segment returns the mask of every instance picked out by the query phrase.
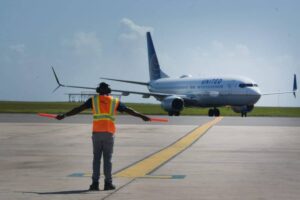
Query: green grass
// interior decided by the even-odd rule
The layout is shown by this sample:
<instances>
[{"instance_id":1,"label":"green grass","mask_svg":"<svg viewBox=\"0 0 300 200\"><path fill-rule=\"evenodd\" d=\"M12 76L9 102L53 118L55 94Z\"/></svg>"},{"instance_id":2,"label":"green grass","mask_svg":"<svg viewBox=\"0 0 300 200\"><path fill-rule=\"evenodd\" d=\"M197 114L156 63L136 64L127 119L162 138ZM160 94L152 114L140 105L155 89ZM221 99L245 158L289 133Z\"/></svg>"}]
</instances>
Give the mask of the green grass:
<instances>
[{"instance_id":1,"label":"green grass","mask_svg":"<svg viewBox=\"0 0 300 200\"><path fill-rule=\"evenodd\" d=\"M57 102L20 102L4 101L0 101L0 113L37 113L41 112L48 113L62 113L68 111L77 106L81 103ZM253 111L248 116L270 116L293 117L300 117L300 107L294 108L286 107L255 107ZM168 114L161 108L159 104L152 104L130 103L126 103L127 106L145 114L166 115ZM207 115L209 109L205 108L185 108L181 115ZM241 114L235 113L230 109L232 108L223 107L220 110L222 116L238 116ZM91 113L91 111L89 110L82 113Z\"/></svg>"}]
</instances>

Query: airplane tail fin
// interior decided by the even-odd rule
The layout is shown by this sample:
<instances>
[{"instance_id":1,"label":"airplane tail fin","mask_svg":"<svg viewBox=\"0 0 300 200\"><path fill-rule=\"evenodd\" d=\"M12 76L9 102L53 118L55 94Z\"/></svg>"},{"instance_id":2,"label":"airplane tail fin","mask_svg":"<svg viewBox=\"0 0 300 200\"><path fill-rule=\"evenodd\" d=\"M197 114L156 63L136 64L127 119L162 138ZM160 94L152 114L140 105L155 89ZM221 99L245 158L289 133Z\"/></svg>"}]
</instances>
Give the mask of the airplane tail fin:
<instances>
[{"instance_id":1,"label":"airplane tail fin","mask_svg":"<svg viewBox=\"0 0 300 200\"><path fill-rule=\"evenodd\" d=\"M294 74L294 78L293 87L293 93L294 97L296 97L297 85L297 79L296 74Z\"/></svg>"},{"instance_id":2,"label":"airplane tail fin","mask_svg":"<svg viewBox=\"0 0 300 200\"><path fill-rule=\"evenodd\" d=\"M160 68L160 67L155 50L152 40L150 32L147 32L147 39L148 57L149 67L150 81L155 80L162 78L166 78L169 77L168 75L163 72Z\"/></svg>"}]
</instances>

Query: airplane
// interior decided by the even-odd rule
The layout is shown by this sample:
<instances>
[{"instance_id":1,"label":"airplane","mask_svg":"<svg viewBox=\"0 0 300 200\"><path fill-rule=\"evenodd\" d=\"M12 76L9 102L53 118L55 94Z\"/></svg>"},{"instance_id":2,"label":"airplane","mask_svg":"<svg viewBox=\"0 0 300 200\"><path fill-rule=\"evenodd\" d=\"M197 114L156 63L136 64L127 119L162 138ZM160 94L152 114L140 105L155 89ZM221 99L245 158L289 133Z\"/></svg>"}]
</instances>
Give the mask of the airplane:
<instances>
[{"instance_id":1,"label":"airplane","mask_svg":"<svg viewBox=\"0 0 300 200\"><path fill-rule=\"evenodd\" d=\"M143 85L148 88L149 92L142 92L112 89L112 91L121 93L124 97L130 94L135 94L142 95L143 98L148 98L152 96L161 102L161 107L167 112L169 116L179 116L181 111L186 107L192 107L209 108L208 112L208 116L220 116L220 111L217 107L230 106L234 112L241 114L241 117L246 117L248 113L253 110L254 106L263 95L270 95L292 93L296 99L297 83L296 73L294 74L293 87L292 91L269 93L261 93L257 83L250 79L245 77L232 76L228 76L205 78L194 78L189 75L183 75L178 78L170 78L167 74L162 71L159 63L157 57L150 32L146 32L147 42L150 82L143 82L110 78L100 77L105 80L106 80ZM53 67L52 69L57 82L58 86L53 92L60 87L65 87L85 89L91 89L95 90L97 88L90 87L66 85L60 83Z\"/></svg>"}]
</instances>

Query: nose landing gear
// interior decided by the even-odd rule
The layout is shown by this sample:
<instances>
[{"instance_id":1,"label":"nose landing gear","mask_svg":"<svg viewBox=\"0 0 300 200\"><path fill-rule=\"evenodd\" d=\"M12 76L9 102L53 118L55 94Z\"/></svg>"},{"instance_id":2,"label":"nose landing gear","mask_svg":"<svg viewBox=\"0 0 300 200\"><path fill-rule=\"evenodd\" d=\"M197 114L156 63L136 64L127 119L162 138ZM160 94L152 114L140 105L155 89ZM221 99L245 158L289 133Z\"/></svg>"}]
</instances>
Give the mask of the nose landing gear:
<instances>
[{"instance_id":1,"label":"nose landing gear","mask_svg":"<svg viewBox=\"0 0 300 200\"><path fill-rule=\"evenodd\" d=\"M220 113L219 109L215 108L213 109L209 109L208 114L208 116L213 117L211 116L216 116L216 117L220 116Z\"/></svg>"},{"instance_id":2,"label":"nose landing gear","mask_svg":"<svg viewBox=\"0 0 300 200\"><path fill-rule=\"evenodd\" d=\"M241 112L241 117L247 117L247 112Z\"/></svg>"}]
</instances>

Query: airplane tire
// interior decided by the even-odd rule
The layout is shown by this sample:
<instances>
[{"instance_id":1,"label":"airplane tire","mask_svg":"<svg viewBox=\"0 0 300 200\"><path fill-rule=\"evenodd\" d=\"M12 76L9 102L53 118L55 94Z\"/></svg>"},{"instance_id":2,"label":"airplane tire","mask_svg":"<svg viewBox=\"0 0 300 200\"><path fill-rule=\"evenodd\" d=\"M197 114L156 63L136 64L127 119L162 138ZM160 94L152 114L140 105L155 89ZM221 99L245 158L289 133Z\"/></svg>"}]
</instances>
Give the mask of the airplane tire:
<instances>
[{"instance_id":1,"label":"airplane tire","mask_svg":"<svg viewBox=\"0 0 300 200\"><path fill-rule=\"evenodd\" d=\"M241 117L247 117L247 112L241 112Z\"/></svg>"},{"instance_id":2,"label":"airplane tire","mask_svg":"<svg viewBox=\"0 0 300 200\"><path fill-rule=\"evenodd\" d=\"M220 112L219 109L215 108L214 111L214 116L216 116L216 117L220 116Z\"/></svg>"},{"instance_id":3,"label":"airplane tire","mask_svg":"<svg viewBox=\"0 0 300 200\"><path fill-rule=\"evenodd\" d=\"M214 110L213 109L209 109L208 114L209 118L210 117L214 116Z\"/></svg>"},{"instance_id":4,"label":"airplane tire","mask_svg":"<svg viewBox=\"0 0 300 200\"><path fill-rule=\"evenodd\" d=\"M168 114L169 116L173 116L175 114L171 111L169 111Z\"/></svg>"}]
</instances>

